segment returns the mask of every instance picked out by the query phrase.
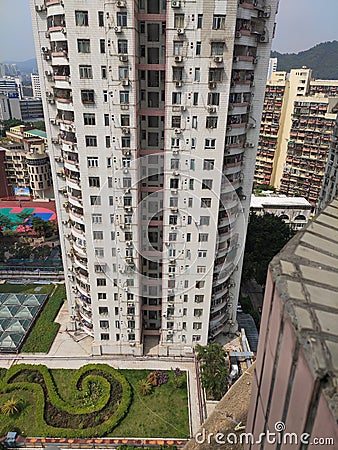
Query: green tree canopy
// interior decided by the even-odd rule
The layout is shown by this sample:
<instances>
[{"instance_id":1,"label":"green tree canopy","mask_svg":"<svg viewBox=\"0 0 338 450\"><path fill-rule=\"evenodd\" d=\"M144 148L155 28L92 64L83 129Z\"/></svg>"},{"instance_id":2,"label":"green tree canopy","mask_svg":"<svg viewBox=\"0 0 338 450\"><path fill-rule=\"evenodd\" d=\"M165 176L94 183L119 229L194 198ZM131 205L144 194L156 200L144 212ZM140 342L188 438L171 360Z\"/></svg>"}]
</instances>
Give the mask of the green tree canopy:
<instances>
[{"instance_id":1,"label":"green tree canopy","mask_svg":"<svg viewBox=\"0 0 338 450\"><path fill-rule=\"evenodd\" d=\"M228 366L227 353L221 345L216 343L213 343L206 346L197 345L196 349L197 353L197 358L200 363L200 377L202 386L207 392L208 396L216 400L220 400L227 391Z\"/></svg>"},{"instance_id":2,"label":"green tree canopy","mask_svg":"<svg viewBox=\"0 0 338 450\"><path fill-rule=\"evenodd\" d=\"M251 212L249 219L248 229L244 256L243 273L243 279L247 280L251 279L255 279L259 284L264 285L266 280L268 265L272 259L287 243L294 233L284 221L275 215L267 214L261 216Z\"/></svg>"},{"instance_id":3,"label":"green tree canopy","mask_svg":"<svg viewBox=\"0 0 338 450\"><path fill-rule=\"evenodd\" d=\"M6 229L10 229L13 225L12 221L9 217L4 215L0 213L0 232L2 232Z\"/></svg>"}]
</instances>

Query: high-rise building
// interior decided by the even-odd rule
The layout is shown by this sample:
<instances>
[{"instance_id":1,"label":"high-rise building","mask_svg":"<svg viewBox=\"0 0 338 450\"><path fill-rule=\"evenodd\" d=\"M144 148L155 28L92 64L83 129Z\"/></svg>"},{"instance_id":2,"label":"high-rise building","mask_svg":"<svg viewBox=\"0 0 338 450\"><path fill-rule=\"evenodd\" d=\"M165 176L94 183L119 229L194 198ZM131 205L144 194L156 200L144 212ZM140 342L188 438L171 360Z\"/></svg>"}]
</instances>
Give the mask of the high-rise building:
<instances>
[{"instance_id":1,"label":"high-rise building","mask_svg":"<svg viewBox=\"0 0 338 450\"><path fill-rule=\"evenodd\" d=\"M315 206L318 200L329 151L334 134L337 111L338 80L311 80L311 69L303 68L301 69L292 69L289 75L285 72L275 72L268 81L265 96L255 174L255 182L259 184L269 184L275 187L280 193L292 196L303 196Z\"/></svg>"},{"instance_id":2,"label":"high-rise building","mask_svg":"<svg viewBox=\"0 0 338 450\"><path fill-rule=\"evenodd\" d=\"M40 78L38 74L31 74L31 80L33 93L33 97L36 98L40 98L42 97L40 81Z\"/></svg>"},{"instance_id":3,"label":"high-rise building","mask_svg":"<svg viewBox=\"0 0 338 450\"><path fill-rule=\"evenodd\" d=\"M33 23L41 85L55 188L58 193L57 204L70 315L69 328L80 327L93 337L93 354L143 354L152 346L159 355L178 355L191 352L195 343L206 344L209 340L236 329L236 309L241 270L241 249L244 243L259 128L270 51L278 0L209 0L189 1L173 0L105 1L31 0Z\"/></svg>"},{"instance_id":4,"label":"high-rise building","mask_svg":"<svg viewBox=\"0 0 338 450\"><path fill-rule=\"evenodd\" d=\"M273 73L277 71L278 59L279 58L270 58L269 62L267 78L268 81L271 77Z\"/></svg>"}]
</instances>

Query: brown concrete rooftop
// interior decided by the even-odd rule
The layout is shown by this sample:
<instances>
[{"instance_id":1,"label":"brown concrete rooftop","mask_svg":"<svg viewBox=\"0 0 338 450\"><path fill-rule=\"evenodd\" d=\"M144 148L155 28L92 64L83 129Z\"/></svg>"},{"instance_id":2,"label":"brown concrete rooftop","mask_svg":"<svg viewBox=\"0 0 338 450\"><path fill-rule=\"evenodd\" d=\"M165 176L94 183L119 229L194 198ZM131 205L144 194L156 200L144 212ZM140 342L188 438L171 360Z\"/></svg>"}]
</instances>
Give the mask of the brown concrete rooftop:
<instances>
[{"instance_id":1,"label":"brown concrete rooftop","mask_svg":"<svg viewBox=\"0 0 338 450\"><path fill-rule=\"evenodd\" d=\"M285 303L286 310L296 331L299 342L309 367L315 379L322 380L322 391L336 420L338 419L338 279L338 200L334 200L303 232L298 233L273 260L270 265L275 285L280 297Z\"/></svg>"}]
</instances>

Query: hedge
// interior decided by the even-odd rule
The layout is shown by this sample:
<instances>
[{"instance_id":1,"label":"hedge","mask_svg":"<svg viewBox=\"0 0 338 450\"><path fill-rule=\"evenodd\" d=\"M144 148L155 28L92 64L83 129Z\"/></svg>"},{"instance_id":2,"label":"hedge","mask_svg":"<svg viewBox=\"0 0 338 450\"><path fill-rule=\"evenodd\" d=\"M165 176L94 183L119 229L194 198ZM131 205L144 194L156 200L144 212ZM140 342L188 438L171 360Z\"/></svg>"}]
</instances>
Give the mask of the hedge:
<instances>
[{"instance_id":1,"label":"hedge","mask_svg":"<svg viewBox=\"0 0 338 450\"><path fill-rule=\"evenodd\" d=\"M21 364L10 367L0 384L0 388L3 393L21 389L33 392L36 398L35 420L39 427L41 435L52 437L77 437L82 438L103 436L112 431L127 414L132 399L131 388L128 382L122 374L115 369L105 364L89 364L80 368L71 381L72 388L76 392L80 378L83 377L82 390L84 396L88 389L88 382L94 380L100 382L103 390L102 395L95 406L77 407L66 403L59 395L56 387L48 368L42 365L33 365ZM43 378L48 392L48 397L51 404L59 410L75 415L94 413L103 409L109 400L111 391L109 381L105 379L102 375L90 375L91 371L100 372L112 376L122 387L122 397L115 412L104 422L94 427L90 427L85 429L76 429L56 427L47 424L44 419L45 395L42 386L38 384L29 382L10 382L14 377L24 370L39 372Z\"/></svg>"}]
</instances>

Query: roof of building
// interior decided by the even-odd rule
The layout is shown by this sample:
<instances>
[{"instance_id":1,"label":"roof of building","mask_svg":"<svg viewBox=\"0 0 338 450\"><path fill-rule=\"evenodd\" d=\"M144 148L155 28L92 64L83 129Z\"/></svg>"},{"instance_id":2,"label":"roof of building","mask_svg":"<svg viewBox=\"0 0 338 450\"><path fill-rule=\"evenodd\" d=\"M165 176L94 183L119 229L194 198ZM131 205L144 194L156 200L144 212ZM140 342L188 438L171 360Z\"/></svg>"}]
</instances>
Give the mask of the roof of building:
<instances>
[{"instance_id":1,"label":"roof of building","mask_svg":"<svg viewBox=\"0 0 338 450\"><path fill-rule=\"evenodd\" d=\"M327 207L302 231L297 234L271 262L270 266L277 291L285 306L284 311L291 321L294 327L297 339L310 369L314 377L321 385L323 393L334 415L338 419L338 331L337 323L338 311L338 198Z\"/></svg>"},{"instance_id":2,"label":"roof of building","mask_svg":"<svg viewBox=\"0 0 338 450\"><path fill-rule=\"evenodd\" d=\"M255 208L259 208L279 206L289 206L300 207L300 208L304 207L311 208L311 204L303 197L288 197L284 195L255 196L253 193L251 197L250 207Z\"/></svg>"},{"instance_id":3,"label":"roof of building","mask_svg":"<svg viewBox=\"0 0 338 450\"><path fill-rule=\"evenodd\" d=\"M47 137L47 136L46 132L45 132L41 130L36 129L32 129L28 131L25 131L25 133L28 133L30 135L36 136L46 139Z\"/></svg>"},{"instance_id":4,"label":"roof of building","mask_svg":"<svg viewBox=\"0 0 338 450\"><path fill-rule=\"evenodd\" d=\"M216 406L212 413L203 424L199 432L205 431L206 441L200 444L193 437L184 448L186 450L217 450L221 449L228 450L240 450L244 448L244 444L240 443L240 438L237 439L238 442L233 444L227 443L227 436L231 433L238 436L245 431L244 428L246 423L252 386L252 378L255 365L254 363L234 384L228 391ZM215 437L217 433L222 433L224 437L222 439L226 444L220 444L215 441ZM209 444L207 438L209 433L213 433ZM202 440L202 436L195 435Z\"/></svg>"},{"instance_id":5,"label":"roof of building","mask_svg":"<svg viewBox=\"0 0 338 450\"><path fill-rule=\"evenodd\" d=\"M48 296L45 294L28 294L4 293L0 295L0 352L15 352L19 350L24 338L31 327Z\"/></svg>"}]
</instances>

